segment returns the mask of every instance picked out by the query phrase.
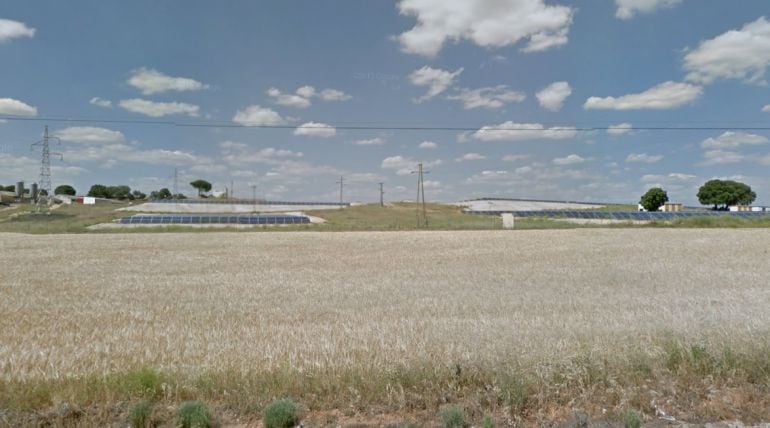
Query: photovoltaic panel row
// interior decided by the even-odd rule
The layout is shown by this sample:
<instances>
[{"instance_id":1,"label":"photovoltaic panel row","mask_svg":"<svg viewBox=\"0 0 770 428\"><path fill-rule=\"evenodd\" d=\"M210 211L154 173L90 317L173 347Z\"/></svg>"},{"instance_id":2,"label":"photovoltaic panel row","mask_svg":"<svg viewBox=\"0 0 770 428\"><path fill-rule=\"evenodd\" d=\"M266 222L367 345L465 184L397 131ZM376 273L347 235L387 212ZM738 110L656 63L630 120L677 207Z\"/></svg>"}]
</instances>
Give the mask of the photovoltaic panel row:
<instances>
[{"instance_id":1,"label":"photovoltaic panel row","mask_svg":"<svg viewBox=\"0 0 770 428\"><path fill-rule=\"evenodd\" d=\"M193 204L217 204L240 205L255 205L255 201L251 200L239 200L233 199L229 200L223 199L157 199L150 202L157 203ZM258 201L256 205L280 205L301 206L349 206L351 203L329 202L308 202L286 201Z\"/></svg>"},{"instance_id":2,"label":"photovoltaic panel row","mask_svg":"<svg viewBox=\"0 0 770 428\"><path fill-rule=\"evenodd\" d=\"M770 216L770 212L736 212L714 211L694 211L672 212L646 212L624 211L614 212L578 210L574 211L560 210L542 211L466 211L466 213L480 214L499 215L506 213L510 213L517 217L573 218L582 219L602 219L625 220L671 220L679 218L698 217L729 216L739 218L759 218Z\"/></svg>"},{"instance_id":3,"label":"photovoltaic panel row","mask_svg":"<svg viewBox=\"0 0 770 428\"><path fill-rule=\"evenodd\" d=\"M232 216L208 215L135 215L137 216L123 217L119 220L121 224L236 224L249 225L272 224L306 224L311 222L307 216L265 215Z\"/></svg>"}]
</instances>

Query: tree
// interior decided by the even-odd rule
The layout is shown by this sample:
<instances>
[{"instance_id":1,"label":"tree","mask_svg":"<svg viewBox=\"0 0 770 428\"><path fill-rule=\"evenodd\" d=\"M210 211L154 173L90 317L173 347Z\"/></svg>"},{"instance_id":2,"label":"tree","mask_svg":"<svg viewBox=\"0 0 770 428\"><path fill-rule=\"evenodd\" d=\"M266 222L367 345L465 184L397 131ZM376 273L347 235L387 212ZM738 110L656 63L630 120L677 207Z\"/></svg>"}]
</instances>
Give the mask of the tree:
<instances>
[{"instance_id":1,"label":"tree","mask_svg":"<svg viewBox=\"0 0 770 428\"><path fill-rule=\"evenodd\" d=\"M55 188L54 193L56 195L72 195L72 196L76 195L76 191L75 188L70 185L63 184Z\"/></svg>"},{"instance_id":2,"label":"tree","mask_svg":"<svg viewBox=\"0 0 770 428\"><path fill-rule=\"evenodd\" d=\"M756 198L756 193L746 184L730 180L710 180L700 187L697 196L700 203L704 205L713 205L713 210L726 210L728 206L740 204L745 205L751 204Z\"/></svg>"},{"instance_id":3,"label":"tree","mask_svg":"<svg viewBox=\"0 0 770 428\"><path fill-rule=\"evenodd\" d=\"M198 196L201 197L203 192L207 192L211 190L212 186L211 183L201 179L199 179L190 183L190 185L198 190Z\"/></svg>"},{"instance_id":4,"label":"tree","mask_svg":"<svg viewBox=\"0 0 770 428\"><path fill-rule=\"evenodd\" d=\"M150 198L154 200L161 200L172 199L172 194L169 189L165 188L163 188L158 191L152 191L150 195Z\"/></svg>"},{"instance_id":5,"label":"tree","mask_svg":"<svg viewBox=\"0 0 770 428\"><path fill-rule=\"evenodd\" d=\"M142 200L144 199L148 196L142 192L138 190L133 190L131 193L131 195L135 198L133 199Z\"/></svg>"},{"instance_id":6,"label":"tree","mask_svg":"<svg viewBox=\"0 0 770 428\"><path fill-rule=\"evenodd\" d=\"M131 193L131 190L129 186L123 185L117 186L111 186L107 187L109 198L114 199L123 200L127 199L131 200L135 199Z\"/></svg>"},{"instance_id":7,"label":"tree","mask_svg":"<svg viewBox=\"0 0 770 428\"><path fill-rule=\"evenodd\" d=\"M87 194L87 196L91 197L108 198L110 197L109 191L107 186L99 184L94 184L96 185L92 185Z\"/></svg>"},{"instance_id":8,"label":"tree","mask_svg":"<svg viewBox=\"0 0 770 428\"><path fill-rule=\"evenodd\" d=\"M650 188L641 198L640 203L647 211L656 211L669 200L667 194L663 189L658 187Z\"/></svg>"}]
</instances>

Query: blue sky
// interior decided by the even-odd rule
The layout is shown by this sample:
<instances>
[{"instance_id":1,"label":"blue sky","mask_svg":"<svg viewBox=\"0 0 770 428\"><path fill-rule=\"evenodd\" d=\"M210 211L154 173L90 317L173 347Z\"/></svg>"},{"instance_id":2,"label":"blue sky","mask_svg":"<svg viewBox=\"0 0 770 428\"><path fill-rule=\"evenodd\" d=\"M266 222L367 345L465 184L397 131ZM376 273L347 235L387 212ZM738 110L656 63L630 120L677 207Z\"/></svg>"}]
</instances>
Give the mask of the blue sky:
<instances>
[{"instance_id":1,"label":"blue sky","mask_svg":"<svg viewBox=\"0 0 770 428\"><path fill-rule=\"evenodd\" d=\"M633 202L650 186L663 186L671 200L694 205L697 188L712 177L743 180L757 191L759 204L770 204L770 131L746 128L769 127L770 10L764 0L583 0L460 0L215 2L193 1L3 1L0 9L0 184L38 181L39 155L28 146L40 139L44 124L63 141L52 149L65 155L52 161L54 186L68 182L84 193L92 183L126 184L147 192L171 185L175 168L179 171L180 192L195 193L187 184L198 177L211 181L218 191L234 183L236 195L250 197L252 184L264 198L297 200L336 200L336 180L345 176L347 200L377 201L379 182L384 182L389 201L414 197L416 162L427 165L426 196L430 200L450 201L483 196ZM646 128L721 128L717 129L644 129ZM385 129L344 129L353 126Z\"/></svg>"}]
</instances>

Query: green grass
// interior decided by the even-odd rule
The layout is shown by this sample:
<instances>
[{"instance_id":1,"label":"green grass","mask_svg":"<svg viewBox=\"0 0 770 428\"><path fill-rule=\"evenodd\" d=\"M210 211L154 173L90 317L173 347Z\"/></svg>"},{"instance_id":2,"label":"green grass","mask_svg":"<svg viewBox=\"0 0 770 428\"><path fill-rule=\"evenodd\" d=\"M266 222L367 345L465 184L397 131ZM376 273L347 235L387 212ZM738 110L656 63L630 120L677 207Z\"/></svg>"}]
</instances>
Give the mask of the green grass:
<instances>
[{"instance_id":1,"label":"green grass","mask_svg":"<svg viewBox=\"0 0 770 428\"><path fill-rule=\"evenodd\" d=\"M151 414L151 405L149 401L143 400L132 407L129 413L129 419L128 417L129 425L133 428L144 428L148 426L150 422Z\"/></svg>"},{"instance_id":2,"label":"green grass","mask_svg":"<svg viewBox=\"0 0 770 428\"><path fill-rule=\"evenodd\" d=\"M106 203L108 204L85 205L74 204L70 205L62 205L47 213L37 213L34 206L28 204L22 205L15 209L0 211L0 232L8 232L38 234L75 233L83 233L88 231L87 227L95 224L108 222L128 214L115 209L128 206L124 203Z\"/></svg>"},{"instance_id":3,"label":"green grass","mask_svg":"<svg viewBox=\"0 0 770 428\"><path fill-rule=\"evenodd\" d=\"M443 428L465 428L465 416L464 412L462 408L453 406L445 409L440 412L442 423Z\"/></svg>"},{"instance_id":4,"label":"green grass","mask_svg":"<svg viewBox=\"0 0 770 428\"><path fill-rule=\"evenodd\" d=\"M206 405L200 401L187 401L182 404L177 412L176 425L180 428L208 428L212 426L212 417L210 412Z\"/></svg>"},{"instance_id":5,"label":"green grass","mask_svg":"<svg viewBox=\"0 0 770 428\"><path fill-rule=\"evenodd\" d=\"M263 418L264 427L269 428L290 428L296 425L299 418L297 405L292 400L288 399L281 399L273 402L265 408Z\"/></svg>"}]
</instances>

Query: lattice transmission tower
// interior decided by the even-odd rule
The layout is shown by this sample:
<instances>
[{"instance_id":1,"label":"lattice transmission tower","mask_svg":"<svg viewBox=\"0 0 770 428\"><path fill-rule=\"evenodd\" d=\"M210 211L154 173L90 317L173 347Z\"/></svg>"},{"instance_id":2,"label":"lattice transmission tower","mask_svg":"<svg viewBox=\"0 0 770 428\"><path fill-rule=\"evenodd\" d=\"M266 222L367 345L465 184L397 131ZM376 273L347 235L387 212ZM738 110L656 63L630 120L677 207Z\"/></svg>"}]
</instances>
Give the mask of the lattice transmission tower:
<instances>
[{"instance_id":1,"label":"lattice transmission tower","mask_svg":"<svg viewBox=\"0 0 770 428\"><path fill-rule=\"evenodd\" d=\"M50 157L51 155L58 156L62 161L64 156L60 153L50 151L50 140L56 140L58 144L61 144L61 140L57 137L49 135L48 127L47 124L44 128L44 132L43 139L31 145L31 150L38 146L41 147L41 163L39 181L38 186L40 194L38 198L38 203L44 203L53 197L53 193L51 177Z\"/></svg>"}]
</instances>

